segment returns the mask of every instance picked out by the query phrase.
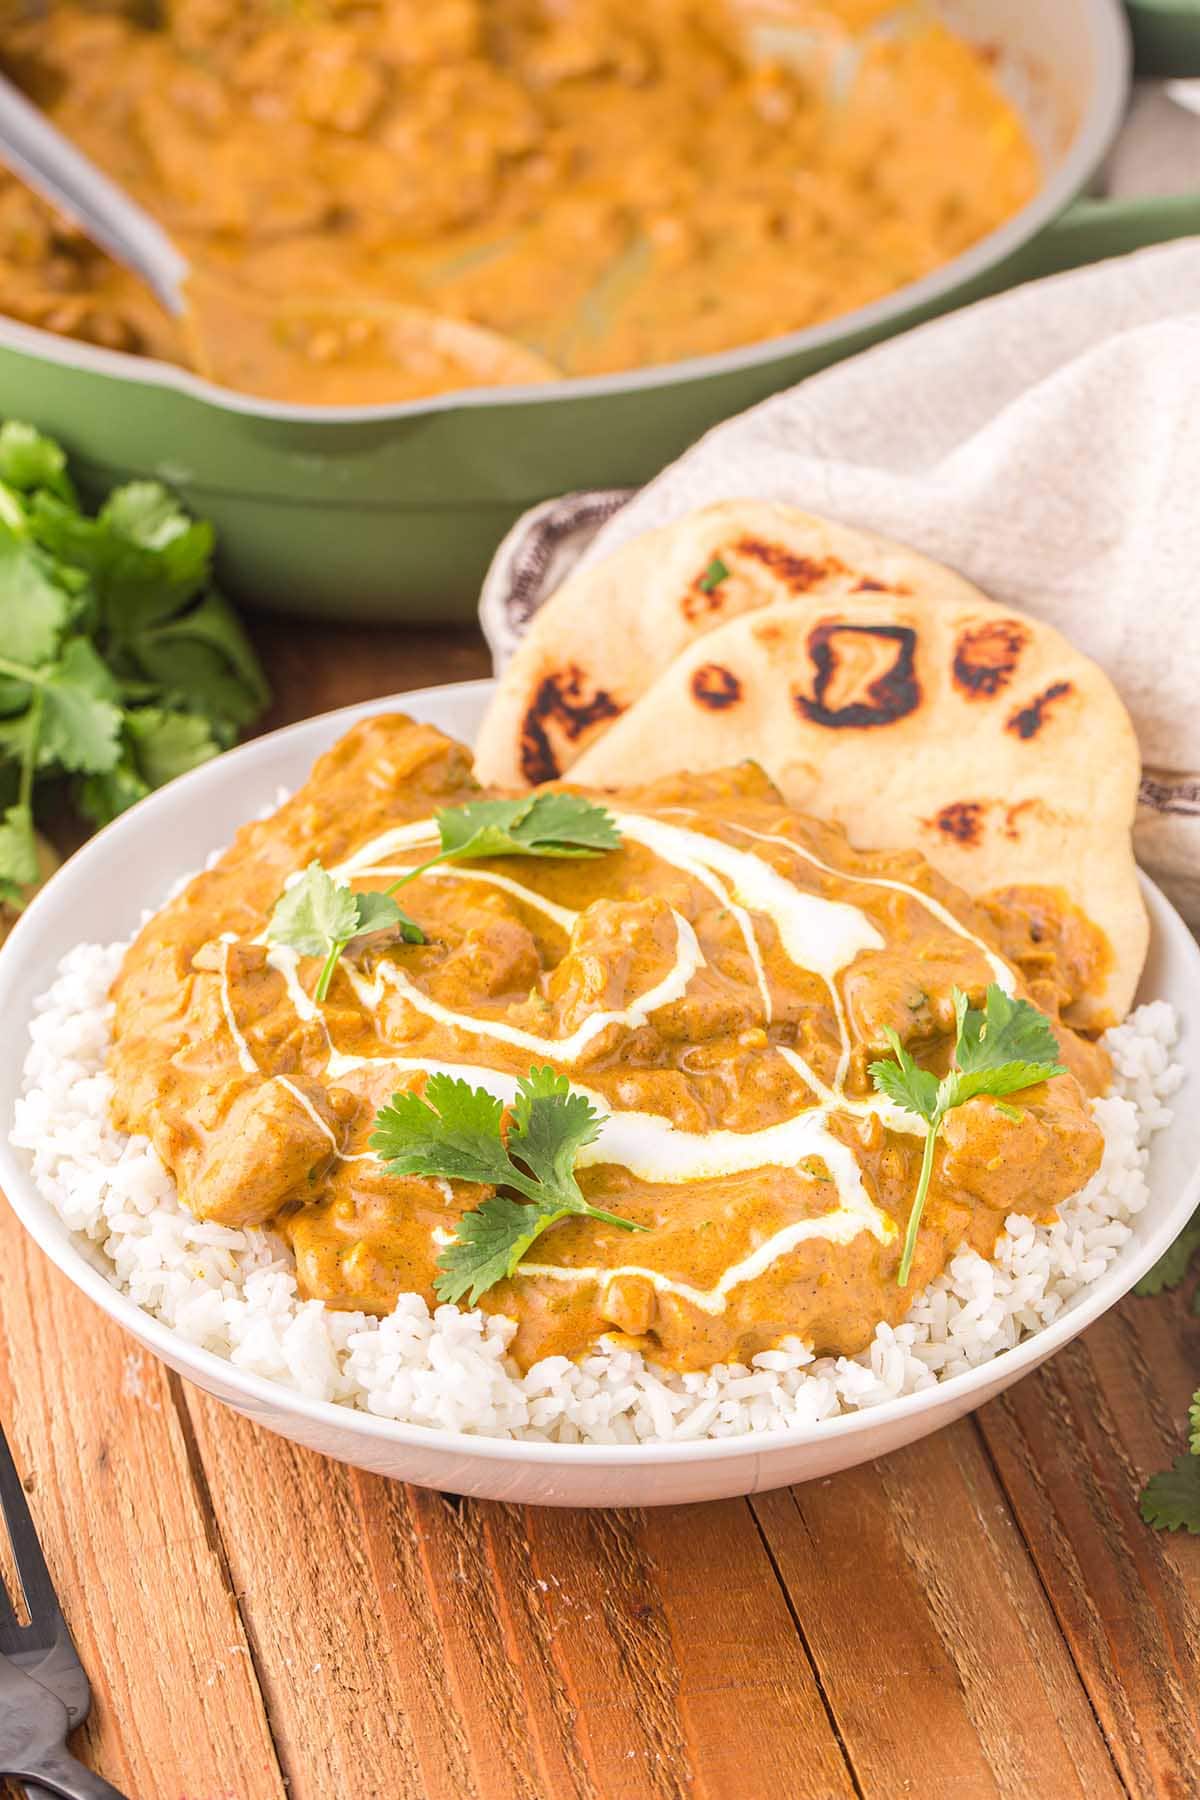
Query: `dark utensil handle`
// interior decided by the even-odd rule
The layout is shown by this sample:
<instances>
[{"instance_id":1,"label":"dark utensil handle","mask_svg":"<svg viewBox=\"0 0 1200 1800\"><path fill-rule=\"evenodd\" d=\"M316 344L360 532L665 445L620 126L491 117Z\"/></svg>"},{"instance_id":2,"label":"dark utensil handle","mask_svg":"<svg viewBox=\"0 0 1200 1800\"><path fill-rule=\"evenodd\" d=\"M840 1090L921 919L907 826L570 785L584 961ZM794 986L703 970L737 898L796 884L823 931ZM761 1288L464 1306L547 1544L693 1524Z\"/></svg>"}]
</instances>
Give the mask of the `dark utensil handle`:
<instances>
[{"instance_id":1,"label":"dark utensil handle","mask_svg":"<svg viewBox=\"0 0 1200 1800\"><path fill-rule=\"evenodd\" d=\"M75 1759L63 1747L45 1752L21 1768L11 1768L4 1771L20 1780L36 1785L35 1790L58 1796L60 1800L128 1800L125 1796L102 1777Z\"/></svg>"}]
</instances>

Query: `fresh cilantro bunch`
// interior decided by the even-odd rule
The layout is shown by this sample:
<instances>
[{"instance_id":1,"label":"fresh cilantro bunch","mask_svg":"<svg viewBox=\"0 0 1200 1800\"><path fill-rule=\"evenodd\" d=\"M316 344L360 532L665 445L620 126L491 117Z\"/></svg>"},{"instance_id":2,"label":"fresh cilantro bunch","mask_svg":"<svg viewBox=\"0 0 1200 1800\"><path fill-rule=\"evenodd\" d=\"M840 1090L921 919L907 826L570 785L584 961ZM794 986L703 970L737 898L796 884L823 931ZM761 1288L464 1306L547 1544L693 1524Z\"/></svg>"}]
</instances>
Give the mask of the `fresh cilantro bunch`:
<instances>
[{"instance_id":1,"label":"fresh cilantro bunch","mask_svg":"<svg viewBox=\"0 0 1200 1800\"><path fill-rule=\"evenodd\" d=\"M923 1119L927 1127L921 1171L909 1219L898 1276L898 1285L907 1285L933 1167L934 1145L946 1114L978 1094L994 1096L1004 1111L1003 1097L1067 1072L1058 1060L1059 1046L1047 1017L1023 999L1012 999L994 982L987 989L984 1011L970 1008L964 992L953 989L957 1034L951 1071L939 1081L933 1073L918 1066L890 1027L886 1033L897 1061L874 1061L869 1068L875 1087L897 1105Z\"/></svg>"},{"instance_id":2,"label":"fresh cilantro bunch","mask_svg":"<svg viewBox=\"0 0 1200 1800\"><path fill-rule=\"evenodd\" d=\"M507 1114L500 1100L463 1080L436 1073L428 1079L424 1095L400 1091L378 1112L370 1146L391 1174L432 1176L487 1184L499 1190L460 1219L457 1237L440 1255L435 1290L440 1300L456 1303L466 1294L472 1306L491 1287L512 1274L537 1237L565 1218L581 1215L631 1231L648 1229L587 1203L573 1174L578 1152L599 1137L600 1118L586 1096L572 1091L566 1077L535 1065L518 1084L518 1094Z\"/></svg>"},{"instance_id":3,"label":"fresh cilantro bunch","mask_svg":"<svg viewBox=\"0 0 1200 1800\"><path fill-rule=\"evenodd\" d=\"M561 858L594 856L619 846L620 836L607 810L576 794L555 792L537 794L517 801L479 801L437 811L435 819L442 847L439 853L407 872L382 891L355 895L347 883L337 883L317 860L278 898L268 928L268 940L291 947L301 954L325 958L314 996L324 1002L338 959L356 938L389 926L399 926L404 941L417 944L427 941L419 925L398 907L390 896L431 868L447 861L515 855Z\"/></svg>"},{"instance_id":4,"label":"fresh cilantro bunch","mask_svg":"<svg viewBox=\"0 0 1200 1800\"><path fill-rule=\"evenodd\" d=\"M45 782L65 780L79 809L95 824L104 824L143 795L226 748L263 708L269 696L259 664L229 604L211 587L212 528L189 517L160 484L141 480L114 490L95 517L81 510L61 447L22 422L9 421L0 428L0 901L20 902L20 890L37 879L34 831L36 801Z\"/></svg>"},{"instance_id":5,"label":"fresh cilantro bunch","mask_svg":"<svg viewBox=\"0 0 1200 1800\"><path fill-rule=\"evenodd\" d=\"M1200 1388L1192 1397L1189 1415L1189 1448L1174 1461L1171 1469L1152 1476L1141 1495L1141 1513L1146 1522L1159 1530L1184 1530L1193 1535L1200 1535ZM1134 1288L1139 1296L1156 1296L1183 1283L1200 1248L1200 1211L1196 1212L1177 1239ZM1200 1293L1193 1297L1193 1311L1200 1312Z\"/></svg>"}]
</instances>

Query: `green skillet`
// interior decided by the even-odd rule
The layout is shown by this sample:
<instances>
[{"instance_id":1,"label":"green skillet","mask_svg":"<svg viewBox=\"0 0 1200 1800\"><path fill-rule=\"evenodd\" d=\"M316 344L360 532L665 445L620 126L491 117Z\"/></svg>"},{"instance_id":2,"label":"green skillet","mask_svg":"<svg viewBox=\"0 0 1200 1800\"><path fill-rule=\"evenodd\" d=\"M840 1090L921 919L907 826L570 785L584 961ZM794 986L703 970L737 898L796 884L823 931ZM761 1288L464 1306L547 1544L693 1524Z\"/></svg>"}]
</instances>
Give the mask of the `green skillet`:
<instances>
[{"instance_id":1,"label":"green skillet","mask_svg":"<svg viewBox=\"0 0 1200 1800\"><path fill-rule=\"evenodd\" d=\"M29 418L63 440L97 490L133 473L159 475L218 527L225 584L237 595L261 606L325 616L418 621L468 616L491 551L519 512L549 495L577 488L639 484L720 419L915 323L1025 280L1200 231L1200 195L1118 202L1079 199L1119 127L1127 97L1131 49L1125 15L1117 0L938 0L951 25L1000 51L998 66L1042 150L1046 176L1039 192L1014 219L931 276L833 322L723 354L620 375L463 392L406 405L336 409L272 404L232 393L180 370L0 321L0 412ZM1190 0L1140 0L1137 37L1181 74L1200 67L1200 14Z\"/></svg>"}]
</instances>

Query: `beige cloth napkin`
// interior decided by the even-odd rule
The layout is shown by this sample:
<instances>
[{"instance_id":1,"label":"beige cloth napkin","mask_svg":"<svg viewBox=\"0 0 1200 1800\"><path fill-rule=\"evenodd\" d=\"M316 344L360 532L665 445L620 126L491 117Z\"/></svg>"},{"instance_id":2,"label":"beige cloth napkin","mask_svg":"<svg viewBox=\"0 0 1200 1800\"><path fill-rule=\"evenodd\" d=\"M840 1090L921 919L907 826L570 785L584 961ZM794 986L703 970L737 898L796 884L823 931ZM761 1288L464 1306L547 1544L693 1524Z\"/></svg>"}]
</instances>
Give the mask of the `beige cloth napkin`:
<instances>
[{"instance_id":1,"label":"beige cloth napkin","mask_svg":"<svg viewBox=\"0 0 1200 1800\"><path fill-rule=\"evenodd\" d=\"M850 360L717 427L627 503L623 494L566 497L527 514L502 546L485 587L480 613L499 666L507 659L524 623L575 561L592 562L630 538L710 501L746 496L780 500L896 538L957 569L992 596L1052 622L1110 672L1134 717L1146 766L1136 839L1140 861L1200 927L1200 240L1190 240L1035 283L943 318Z\"/></svg>"}]
</instances>

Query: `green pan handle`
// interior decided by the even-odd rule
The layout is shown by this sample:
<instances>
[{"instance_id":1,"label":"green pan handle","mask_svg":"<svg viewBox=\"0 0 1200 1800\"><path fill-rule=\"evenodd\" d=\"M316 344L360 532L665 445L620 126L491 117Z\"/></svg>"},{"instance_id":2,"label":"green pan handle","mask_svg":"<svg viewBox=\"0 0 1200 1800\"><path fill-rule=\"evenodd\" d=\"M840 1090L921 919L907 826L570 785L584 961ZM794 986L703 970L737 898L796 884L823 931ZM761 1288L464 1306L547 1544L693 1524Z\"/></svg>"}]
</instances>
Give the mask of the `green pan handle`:
<instances>
[{"instance_id":1,"label":"green pan handle","mask_svg":"<svg viewBox=\"0 0 1200 1800\"><path fill-rule=\"evenodd\" d=\"M1157 197L1079 198L1021 249L1008 269L1013 279L1023 281L1064 271L1176 239L1200 235L1200 192Z\"/></svg>"},{"instance_id":2,"label":"green pan handle","mask_svg":"<svg viewBox=\"0 0 1200 1800\"><path fill-rule=\"evenodd\" d=\"M1133 40L1136 73L1140 76L1173 77L1200 77L1200 0L1129 0L1127 9Z\"/></svg>"}]
</instances>

